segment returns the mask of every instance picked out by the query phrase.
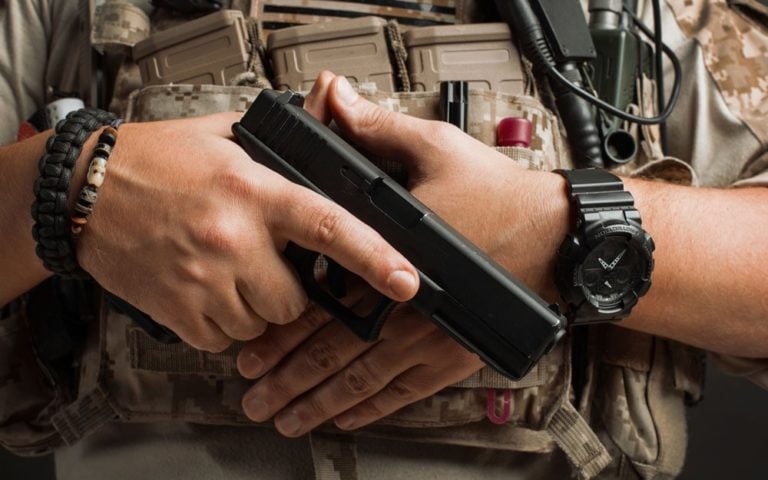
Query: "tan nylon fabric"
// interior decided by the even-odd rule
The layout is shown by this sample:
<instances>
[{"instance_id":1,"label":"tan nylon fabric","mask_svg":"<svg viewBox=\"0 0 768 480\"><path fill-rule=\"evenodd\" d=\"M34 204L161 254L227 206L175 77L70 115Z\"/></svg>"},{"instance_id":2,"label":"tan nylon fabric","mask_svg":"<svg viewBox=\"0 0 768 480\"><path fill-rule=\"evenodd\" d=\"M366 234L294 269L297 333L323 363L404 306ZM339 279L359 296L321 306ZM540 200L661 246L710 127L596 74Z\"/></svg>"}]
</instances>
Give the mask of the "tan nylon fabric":
<instances>
[{"instance_id":1,"label":"tan nylon fabric","mask_svg":"<svg viewBox=\"0 0 768 480\"><path fill-rule=\"evenodd\" d=\"M596 476L611 463L612 458L590 427L579 413L569 402L565 402L562 408L557 411L553 417L548 430L558 444L566 454L581 479L589 479Z\"/></svg>"},{"instance_id":2,"label":"tan nylon fabric","mask_svg":"<svg viewBox=\"0 0 768 480\"><path fill-rule=\"evenodd\" d=\"M729 108L742 119L763 143L768 143L768 125L765 120L768 115L768 17L765 13L765 7L756 0L741 0L729 2L737 6L743 7L742 14L734 14L727 0L667 0L674 12L681 28L688 35L696 38L703 49L705 61Z\"/></svg>"},{"instance_id":3,"label":"tan nylon fabric","mask_svg":"<svg viewBox=\"0 0 768 480\"><path fill-rule=\"evenodd\" d=\"M140 41L148 37L150 33L150 20L147 14L141 9L129 2L117 0L107 0L96 8L91 29L91 45L97 50L103 53L104 49L120 47L130 48Z\"/></svg>"},{"instance_id":4,"label":"tan nylon fabric","mask_svg":"<svg viewBox=\"0 0 768 480\"><path fill-rule=\"evenodd\" d=\"M310 433L310 442L315 474L315 480L358 480L356 445L354 438L347 435L340 435L320 433Z\"/></svg>"}]
</instances>

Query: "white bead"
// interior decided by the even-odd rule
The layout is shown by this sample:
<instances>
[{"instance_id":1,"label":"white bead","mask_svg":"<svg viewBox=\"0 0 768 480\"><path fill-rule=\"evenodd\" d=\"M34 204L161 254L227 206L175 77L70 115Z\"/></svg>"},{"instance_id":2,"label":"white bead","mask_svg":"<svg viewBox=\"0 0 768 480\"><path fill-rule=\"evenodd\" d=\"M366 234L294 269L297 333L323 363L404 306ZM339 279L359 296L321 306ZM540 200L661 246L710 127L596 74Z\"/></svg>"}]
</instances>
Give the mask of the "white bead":
<instances>
[{"instance_id":1,"label":"white bead","mask_svg":"<svg viewBox=\"0 0 768 480\"><path fill-rule=\"evenodd\" d=\"M94 157L91 161L88 172L87 177L87 183L99 189L103 183L105 175L106 169L107 159L100 157Z\"/></svg>"}]
</instances>

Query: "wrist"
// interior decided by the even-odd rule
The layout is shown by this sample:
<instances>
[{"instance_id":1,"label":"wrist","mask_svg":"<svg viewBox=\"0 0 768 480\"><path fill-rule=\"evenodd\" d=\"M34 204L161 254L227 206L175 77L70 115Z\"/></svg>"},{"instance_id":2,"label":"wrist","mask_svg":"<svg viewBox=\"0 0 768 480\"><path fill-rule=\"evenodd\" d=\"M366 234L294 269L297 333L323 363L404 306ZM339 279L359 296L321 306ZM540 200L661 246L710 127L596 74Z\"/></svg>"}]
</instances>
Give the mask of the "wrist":
<instances>
[{"instance_id":1,"label":"wrist","mask_svg":"<svg viewBox=\"0 0 768 480\"><path fill-rule=\"evenodd\" d=\"M516 213L519 222L525 226L525 230L510 238L508 251L516 252L512 258L517 265L512 267L512 271L516 272L527 285L542 296L547 302L554 303L560 300L554 275L558 249L570 229L571 217L570 206L567 196L567 188L565 180L558 174L551 172L525 171L520 177L521 188L516 190L530 193L525 196L526 201ZM524 245L520 245L522 238Z\"/></svg>"},{"instance_id":2,"label":"wrist","mask_svg":"<svg viewBox=\"0 0 768 480\"><path fill-rule=\"evenodd\" d=\"M82 109L68 114L66 118L58 123L53 134L46 140L46 151L41 157L38 164L40 174L34 182L35 199L32 205L31 214L34 221L32 233L36 243L36 253L46 268L57 274L65 276L80 276L84 273L78 264L75 253L76 231L71 225L72 212L69 208L69 201L73 192L72 180L83 147L93 132L103 125L113 124L117 126L119 122L112 114L101 110Z\"/></svg>"}]
</instances>

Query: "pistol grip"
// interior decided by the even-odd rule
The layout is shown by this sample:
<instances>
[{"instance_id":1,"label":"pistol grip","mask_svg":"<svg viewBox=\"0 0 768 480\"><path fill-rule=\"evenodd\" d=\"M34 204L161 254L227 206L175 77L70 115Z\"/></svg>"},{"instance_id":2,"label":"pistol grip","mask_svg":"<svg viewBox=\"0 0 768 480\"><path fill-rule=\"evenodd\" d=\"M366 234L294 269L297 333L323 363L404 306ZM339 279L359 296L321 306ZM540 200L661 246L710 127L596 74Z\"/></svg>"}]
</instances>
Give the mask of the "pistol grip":
<instances>
[{"instance_id":1,"label":"pistol grip","mask_svg":"<svg viewBox=\"0 0 768 480\"><path fill-rule=\"evenodd\" d=\"M384 322L397 303L389 298L382 296L382 299L371 312L365 315L359 315L343 304L332 294L326 291L315 278L315 266L320 254L303 248L289 241L284 253L285 255L295 267L301 281L309 298L323 308L335 318L341 321L361 339L368 342L377 340ZM333 271L336 279L331 279L331 290L342 297L344 289L339 284L340 267L331 263L329 267L329 276ZM329 259L329 263L333 261Z\"/></svg>"}]
</instances>

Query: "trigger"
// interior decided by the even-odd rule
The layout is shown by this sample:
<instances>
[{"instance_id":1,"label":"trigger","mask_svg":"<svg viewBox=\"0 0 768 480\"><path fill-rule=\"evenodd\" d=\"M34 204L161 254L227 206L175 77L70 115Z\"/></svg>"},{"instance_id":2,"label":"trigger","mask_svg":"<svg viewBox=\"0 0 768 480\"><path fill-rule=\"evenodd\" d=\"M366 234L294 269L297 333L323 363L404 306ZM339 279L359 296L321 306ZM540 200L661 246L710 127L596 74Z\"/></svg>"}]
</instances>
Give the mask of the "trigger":
<instances>
[{"instance_id":1,"label":"trigger","mask_svg":"<svg viewBox=\"0 0 768 480\"><path fill-rule=\"evenodd\" d=\"M345 279L346 270L333 260L326 257L328 264L327 273L326 273L329 289L332 295L338 299L344 298L347 294L347 291Z\"/></svg>"}]
</instances>

